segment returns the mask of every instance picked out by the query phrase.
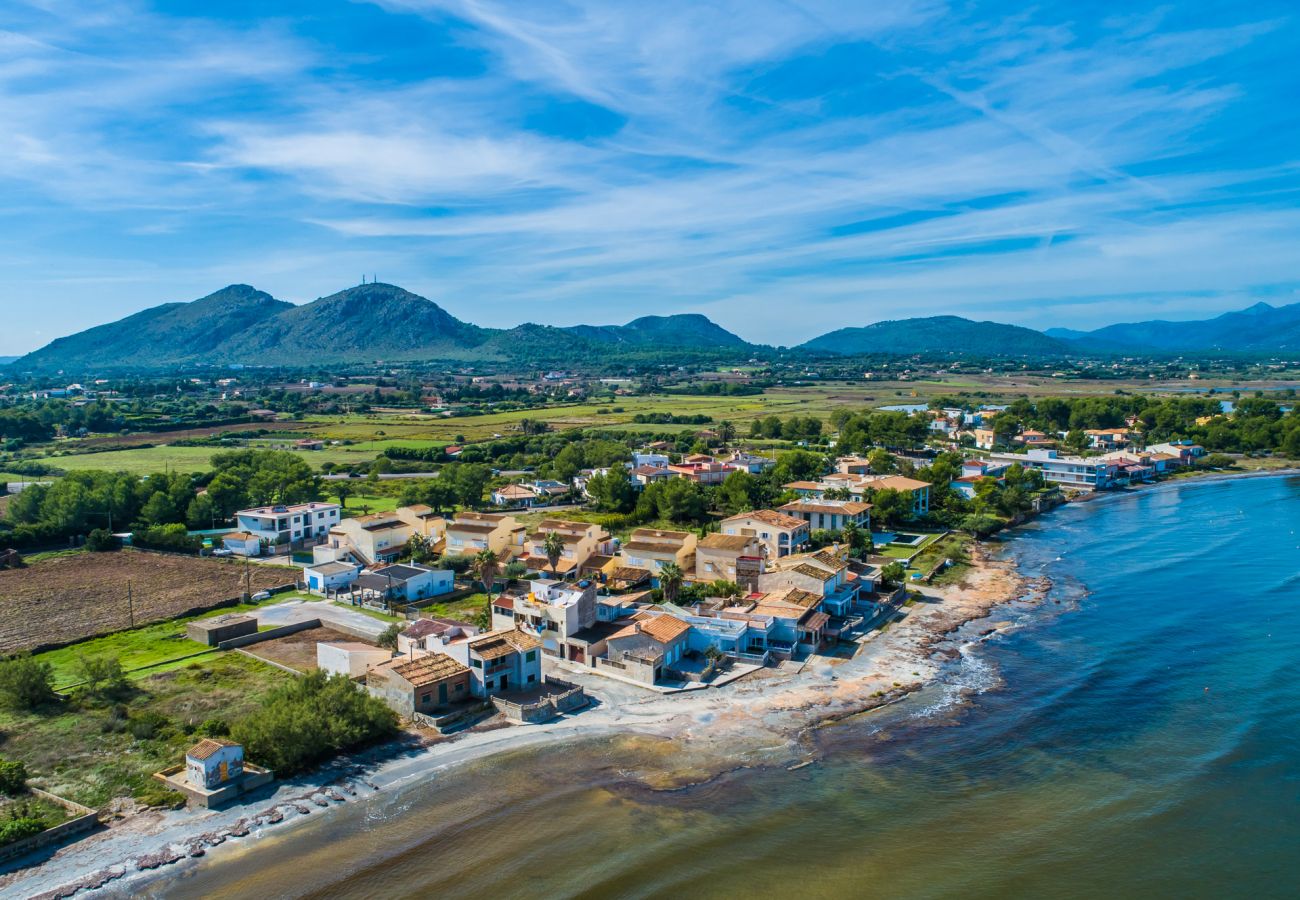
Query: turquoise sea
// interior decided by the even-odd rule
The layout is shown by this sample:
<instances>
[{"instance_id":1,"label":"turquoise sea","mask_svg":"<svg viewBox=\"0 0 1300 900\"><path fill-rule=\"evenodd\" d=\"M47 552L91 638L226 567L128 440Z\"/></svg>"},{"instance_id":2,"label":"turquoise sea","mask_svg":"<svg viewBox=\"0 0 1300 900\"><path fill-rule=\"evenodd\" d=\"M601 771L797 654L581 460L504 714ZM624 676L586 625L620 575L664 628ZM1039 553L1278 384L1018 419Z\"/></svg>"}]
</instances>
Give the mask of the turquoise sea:
<instances>
[{"instance_id":1,"label":"turquoise sea","mask_svg":"<svg viewBox=\"0 0 1300 900\"><path fill-rule=\"evenodd\" d=\"M997 613L1018 627L980 641L978 625L945 679L901 704L821 730L822 761L806 768L738 771L691 789L656 793L636 786L638 770L672 765L671 751L604 741L514 755L449 778L356 804L288 834L159 878L134 893L191 897L890 897L1212 897L1279 898L1300 896L1300 478L1277 477L1172 485L1070 506L1023 530L1005 546L1028 576L1046 574L1055 583L1045 604Z\"/></svg>"}]
</instances>

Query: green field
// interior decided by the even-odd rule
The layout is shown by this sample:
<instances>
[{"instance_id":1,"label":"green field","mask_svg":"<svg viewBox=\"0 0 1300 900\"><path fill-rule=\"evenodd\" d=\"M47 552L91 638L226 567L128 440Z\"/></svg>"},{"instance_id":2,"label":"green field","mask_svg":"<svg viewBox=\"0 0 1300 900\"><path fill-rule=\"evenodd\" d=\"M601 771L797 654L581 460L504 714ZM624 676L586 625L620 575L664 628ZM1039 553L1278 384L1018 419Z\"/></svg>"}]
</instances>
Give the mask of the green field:
<instances>
[{"instance_id":1,"label":"green field","mask_svg":"<svg viewBox=\"0 0 1300 900\"><path fill-rule=\"evenodd\" d=\"M186 665L191 661L180 659L209 649L187 638L185 632L186 625L192 621L254 609L263 604L234 605L208 611L198 615L163 621L139 628L117 632L39 654L37 658L52 665L54 687L61 690L81 681L78 671L79 657L117 657L123 668L133 678L147 677L174 667L159 664L177 660L176 665ZM302 595L285 593L265 602L282 602Z\"/></svg>"},{"instance_id":2,"label":"green field","mask_svg":"<svg viewBox=\"0 0 1300 900\"><path fill-rule=\"evenodd\" d=\"M545 420L553 430L580 429L620 431L628 433L689 432L705 426L644 424L631 421L638 414L667 412L732 421L743 437L754 420L767 417L816 416L825 420L836 408L856 410L907 403L924 403L936 397L951 396L973 403L1004 402L1020 397L1107 395L1119 390L1156 394L1189 387L1187 381L1081 381L1038 375L965 375L914 381L833 382L774 388L761 395L736 397L672 395L638 396L452 418L423 412L309 416L293 423L294 432L348 444L302 453L315 468L327 462L346 468L364 469L385 447L432 448L465 438L469 442L489 440L498 435L516 434L521 419ZM76 439L58 442L55 450L35 460L68 470L103 468L142 474L158 471L199 471L207 468L210 456L221 448L166 445L83 454L67 453L84 444ZM246 445L257 448L283 448L291 446L290 438L253 438ZM1209 380L1194 385L1202 392L1216 385Z\"/></svg>"}]
</instances>

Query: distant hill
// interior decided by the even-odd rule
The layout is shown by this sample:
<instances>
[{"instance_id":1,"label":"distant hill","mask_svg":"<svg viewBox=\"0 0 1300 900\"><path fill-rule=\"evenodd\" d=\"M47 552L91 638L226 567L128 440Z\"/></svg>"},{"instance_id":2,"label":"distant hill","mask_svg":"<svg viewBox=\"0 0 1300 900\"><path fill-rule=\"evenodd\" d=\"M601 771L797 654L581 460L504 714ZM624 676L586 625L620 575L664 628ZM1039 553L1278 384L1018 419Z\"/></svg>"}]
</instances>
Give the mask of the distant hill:
<instances>
[{"instance_id":1,"label":"distant hill","mask_svg":"<svg viewBox=\"0 0 1300 900\"><path fill-rule=\"evenodd\" d=\"M442 352L451 354L481 344L492 332L456 319L434 302L393 285L374 283L353 287L299 306L291 306L256 329L242 331L237 339L224 344L219 351L226 362L255 359L267 364L294 365L322 360L335 361L363 361L419 358Z\"/></svg>"},{"instance_id":2,"label":"distant hill","mask_svg":"<svg viewBox=\"0 0 1300 900\"><path fill-rule=\"evenodd\" d=\"M0 356L0 366L5 366L19 359L19 357L13 356Z\"/></svg>"},{"instance_id":3,"label":"distant hill","mask_svg":"<svg viewBox=\"0 0 1300 900\"><path fill-rule=\"evenodd\" d=\"M744 350L751 346L701 315L647 316L622 326L576 326L565 328L527 323L508 330L485 328L458 320L432 301L391 284L373 283L353 287L302 305L284 302L246 285L233 285L190 303L169 303L57 340L13 363L18 370L71 370L141 369L201 364L235 364L293 366L377 361L550 359L560 361L580 352L590 355L656 352L660 350Z\"/></svg>"},{"instance_id":4,"label":"distant hill","mask_svg":"<svg viewBox=\"0 0 1300 900\"><path fill-rule=\"evenodd\" d=\"M279 315L293 309L293 305L276 299L247 285L236 284L189 303L173 302L150 308L122 319L58 339L19 360L17 368L48 369L73 369L116 368L140 360L148 360L150 365L166 366L202 359L206 361L219 354L219 348L264 327Z\"/></svg>"},{"instance_id":5,"label":"distant hill","mask_svg":"<svg viewBox=\"0 0 1300 900\"><path fill-rule=\"evenodd\" d=\"M1259 353L1300 350L1300 303L1277 307L1262 302L1243 310L1226 313L1211 319L1190 321L1170 321L1158 320L1111 325L1089 332L1068 331L1064 329L1052 329L1048 334L1070 342L1080 349L1100 351L1161 352L1199 352L1209 351Z\"/></svg>"},{"instance_id":6,"label":"distant hill","mask_svg":"<svg viewBox=\"0 0 1300 900\"><path fill-rule=\"evenodd\" d=\"M594 341L643 347L648 345L704 348L721 347L743 348L749 346L744 340L700 314L679 314L666 316L644 316L622 326L572 326L565 330Z\"/></svg>"},{"instance_id":7,"label":"distant hill","mask_svg":"<svg viewBox=\"0 0 1300 900\"><path fill-rule=\"evenodd\" d=\"M848 355L863 354L968 354L982 356L1058 356L1069 351L1067 344L1032 329L987 321L979 322L955 316L938 316L878 322L868 326L844 328L820 336L801 345L800 349Z\"/></svg>"}]
</instances>

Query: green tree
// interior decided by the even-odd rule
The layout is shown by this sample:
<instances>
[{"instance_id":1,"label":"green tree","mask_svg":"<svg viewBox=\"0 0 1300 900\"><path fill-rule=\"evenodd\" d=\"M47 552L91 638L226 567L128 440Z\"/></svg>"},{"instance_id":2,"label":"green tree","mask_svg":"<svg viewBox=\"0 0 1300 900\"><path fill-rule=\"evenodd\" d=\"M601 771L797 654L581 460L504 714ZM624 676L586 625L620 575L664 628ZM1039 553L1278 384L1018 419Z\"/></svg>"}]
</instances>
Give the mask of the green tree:
<instances>
[{"instance_id":1,"label":"green tree","mask_svg":"<svg viewBox=\"0 0 1300 900\"><path fill-rule=\"evenodd\" d=\"M906 568L902 562L894 561L884 566L881 571L881 578L885 583L897 586L902 584L905 580L906 576Z\"/></svg>"},{"instance_id":2,"label":"green tree","mask_svg":"<svg viewBox=\"0 0 1300 900\"><path fill-rule=\"evenodd\" d=\"M865 554L870 537L868 533L856 523L851 520L846 520L845 524L841 530L841 539L847 546L851 555L859 558Z\"/></svg>"},{"instance_id":3,"label":"green tree","mask_svg":"<svg viewBox=\"0 0 1300 900\"><path fill-rule=\"evenodd\" d=\"M353 487L344 481L339 481L333 485L333 491L339 502L341 508L346 508L347 501L353 494Z\"/></svg>"},{"instance_id":4,"label":"green tree","mask_svg":"<svg viewBox=\"0 0 1300 900\"><path fill-rule=\"evenodd\" d=\"M614 512L628 512L636 505L636 491L624 469L619 466L610 468L606 473L593 475L587 482L587 492L599 509Z\"/></svg>"},{"instance_id":5,"label":"green tree","mask_svg":"<svg viewBox=\"0 0 1300 900\"><path fill-rule=\"evenodd\" d=\"M761 493L761 486L758 480L748 472L737 470L728 475L719 489L718 501L727 512L735 513L753 510L758 503Z\"/></svg>"},{"instance_id":6,"label":"green tree","mask_svg":"<svg viewBox=\"0 0 1300 900\"><path fill-rule=\"evenodd\" d=\"M185 513L186 523L191 529L198 530L209 528L213 528L218 517L215 504L207 493L196 495L190 502Z\"/></svg>"}]
</instances>

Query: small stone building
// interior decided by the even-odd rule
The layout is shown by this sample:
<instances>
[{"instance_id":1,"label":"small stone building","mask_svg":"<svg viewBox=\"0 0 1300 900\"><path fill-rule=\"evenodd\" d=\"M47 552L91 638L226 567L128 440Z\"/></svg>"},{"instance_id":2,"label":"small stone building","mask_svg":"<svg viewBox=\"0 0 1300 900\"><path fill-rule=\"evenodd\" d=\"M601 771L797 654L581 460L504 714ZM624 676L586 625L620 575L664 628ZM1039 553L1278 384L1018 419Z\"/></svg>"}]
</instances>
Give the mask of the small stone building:
<instances>
[{"instance_id":1,"label":"small stone building","mask_svg":"<svg viewBox=\"0 0 1300 900\"><path fill-rule=\"evenodd\" d=\"M370 693L385 701L399 715L409 718L416 713L429 714L442 710L455 703L467 701L472 697L470 669L449 656L434 653L412 659L400 657L370 668L366 675L366 684Z\"/></svg>"},{"instance_id":2,"label":"small stone building","mask_svg":"<svg viewBox=\"0 0 1300 900\"><path fill-rule=\"evenodd\" d=\"M241 744L221 738L205 738L192 747L186 754L186 779L196 787L208 790L214 790L233 780L238 780L244 769L244 751Z\"/></svg>"},{"instance_id":3,"label":"small stone building","mask_svg":"<svg viewBox=\"0 0 1300 900\"><path fill-rule=\"evenodd\" d=\"M186 634L190 639L209 646L216 646L224 641L258 632L258 622L255 617L233 614L214 618L197 620L187 624Z\"/></svg>"}]
</instances>

